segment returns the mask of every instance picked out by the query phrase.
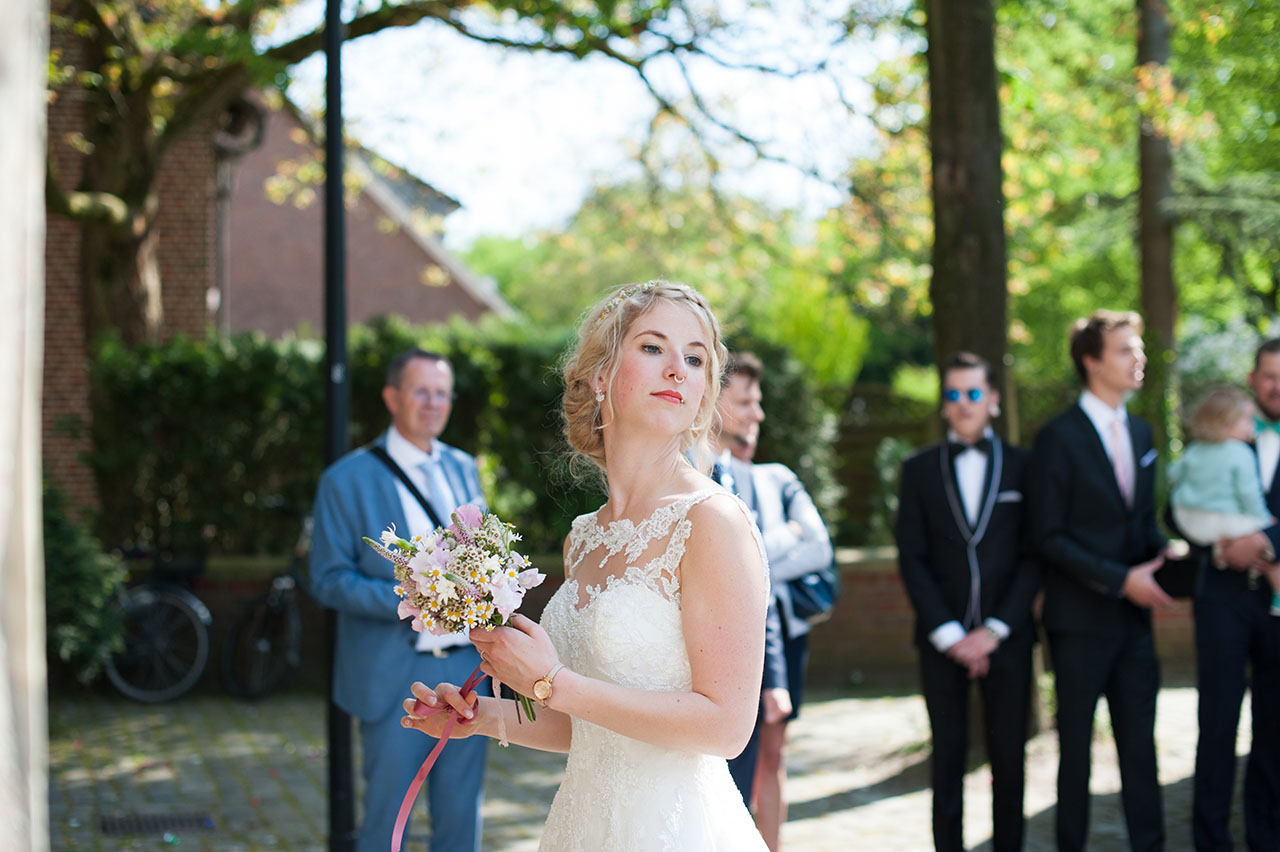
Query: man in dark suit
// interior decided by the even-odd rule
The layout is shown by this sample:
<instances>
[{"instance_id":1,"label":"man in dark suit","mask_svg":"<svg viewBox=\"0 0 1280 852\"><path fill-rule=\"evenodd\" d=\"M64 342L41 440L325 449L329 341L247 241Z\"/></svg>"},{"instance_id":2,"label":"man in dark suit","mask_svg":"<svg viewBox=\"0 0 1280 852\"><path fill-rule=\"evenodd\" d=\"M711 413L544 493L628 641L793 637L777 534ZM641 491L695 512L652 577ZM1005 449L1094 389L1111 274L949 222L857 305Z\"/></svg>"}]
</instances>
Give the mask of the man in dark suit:
<instances>
[{"instance_id":1,"label":"man in dark suit","mask_svg":"<svg viewBox=\"0 0 1280 852\"><path fill-rule=\"evenodd\" d=\"M1163 562L1166 543L1157 528L1154 498L1156 452L1148 423L1125 412L1125 397L1141 387L1146 360L1141 340L1142 322L1136 313L1101 311L1074 324L1070 344L1073 363L1085 388L1077 403L1049 422L1036 437L1029 476L1031 533L1042 559L1044 591L1043 621L1055 675L1060 755L1056 823L1059 850L1083 850L1087 836L1093 719L1100 694L1107 698L1122 777L1122 799L1131 848L1139 852L1163 849L1165 838L1154 738L1159 675L1150 608L1172 603L1152 576Z\"/></svg>"},{"instance_id":2,"label":"man in dark suit","mask_svg":"<svg viewBox=\"0 0 1280 852\"><path fill-rule=\"evenodd\" d=\"M771 851L778 852L781 826L786 820L786 803L784 794L786 725L799 714L807 666L809 624L795 615L787 582L831 564L833 552L828 532L809 495L795 473L782 464L753 463L764 413L761 403L762 364L752 353L733 353L726 366L725 383L717 404L722 424L717 437L719 451L712 477L746 502L761 533L769 563L771 600L766 626L766 654L760 713L751 740L742 755L729 762L731 774L754 813L760 831Z\"/></svg>"},{"instance_id":3,"label":"man in dark suit","mask_svg":"<svg viewBox=\"0 0 1280 852\"><path fill-rule=\"evenodd\" d=\"M1234 848L1228 825L1235 778L1237 732L1241 704L1246 686L1251 687L1253 730L1244 783L1244 820L1247 847L1254 852L1274 852L1280 848L1280 620L1268 614L1271 589L1260 574L1280 554L1280 525L1274 524L1261 532L1222 543L1220 569L1202 569L1197 579L1194 612L1196 630L1199 739L1197 747L1193 803L1193 836L1197 852L1217 852ZM1280 477L1276 477L1280 456L1280 339L1271 339L1258 348L1248 381L1261 415L1255 447L1269 512L1280 518Z\"/></svg>"},{"instance_id":4,"label":"man in dark suit","mask_svg":"<svg viewBox=\"0 0 1280 852\"><path fill-rule=\"evenodd\" d=\"M338 611L332 700L359 721L365 782L364 809L356 847L359 852L384 852L389 846L400 803L418 769L437 741L401 726L402 701L413 681L462 683L481 660L465 633L442 636L415 633L398 615L393 566L361 541L361 536L375 537L392 522L405 538L448 523L451 512L464 503L485 507L474 457L437 440L448 421L453 398L453 370L441 354L411 348L390 363L382 398L391 416L391 426L382 437L335 462L321 477L313 512L315 524L310 568L312 593L321 603ZM427 785L432 852L479 852L482 792L487 737L474 737L453 742L442 752ZM393 462L414 487L401 480L386 460Z\"/></svg>"},{"instance_id":5,"label":"man in dark suit","mask_svg":"<svg viewBox=\"0 0 1280 852\"><path fill-rule=\"evenodd\" d=\"M993 780L993 850L1011 852L1022 849L1025 748L1030 697L1033 632L1031 606L1039 580L1035 564L1029 557L1022 492L1029 453L1000 441L989 425L998 410L998 393L992 388L990 364L975 355L959 352L944 365L942 414L949 427L947 439L912 456L903 464L896 536L902 580L917 615L915 640L920 652L921 679L932 732L933 837L938 852L963 852L963 781L968 743L970 685L976 681L983 700L983 720Z\"/></svg>"}]
</instances>

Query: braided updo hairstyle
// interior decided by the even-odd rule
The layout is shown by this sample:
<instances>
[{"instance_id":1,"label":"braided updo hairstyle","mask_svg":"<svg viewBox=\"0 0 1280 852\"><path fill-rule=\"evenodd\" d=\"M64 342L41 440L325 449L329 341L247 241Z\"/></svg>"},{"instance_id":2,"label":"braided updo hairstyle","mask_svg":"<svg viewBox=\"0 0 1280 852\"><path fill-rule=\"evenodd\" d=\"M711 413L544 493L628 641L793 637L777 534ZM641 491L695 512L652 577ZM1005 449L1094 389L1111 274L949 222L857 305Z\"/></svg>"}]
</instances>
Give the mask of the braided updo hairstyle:
<instances>
[{"instance_id":1,"label":"braided updo hairstyle","mask_svg":"<svg viewBox=\"0 0 1280 852\"><path fill-rule=\"evenodd\" d=\"M642 284L620 286L587 312L579 327L576 344L565 357L563 371L565 386L562 402L565 437L575 456L589 461L600 469L604 467L605 455L602 431L613 418L612 394L607 392L604 402L597 402L594 381L598 375L604 378L606 388L610 389L617 372L622 342L634 322L661 299L685 307L697 316L710 340L704 368L706 372L706 388L691 426L681 438L680 451L685 452L692 448L701 468L709 468L713 456L709 437L718 420L716 407L727 350L721 340L720 327L705 298L695 290L683 284L655 280Z\"/></svg>"}]
</instances>

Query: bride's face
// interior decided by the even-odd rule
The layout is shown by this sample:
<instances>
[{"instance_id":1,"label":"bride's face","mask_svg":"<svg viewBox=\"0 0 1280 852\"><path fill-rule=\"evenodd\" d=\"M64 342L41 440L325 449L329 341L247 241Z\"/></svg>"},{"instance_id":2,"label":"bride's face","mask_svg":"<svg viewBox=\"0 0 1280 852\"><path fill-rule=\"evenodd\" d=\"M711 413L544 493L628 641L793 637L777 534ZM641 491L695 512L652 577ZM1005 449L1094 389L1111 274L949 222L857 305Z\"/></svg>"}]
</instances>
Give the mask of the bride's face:
<instances>
[{"instance_id":1,"label":"bride's face","mask_svg":"<svg viewBox=\"0 0 1280 852\"><path fill-rule=\"evenodd\" d=\"M670 434L680 434L691 427L707 388L708 336L695 312L663 299L633 321L622 342L617 371L610 389L613 413L618 423L628 423Z\"/></svg>"}]
</instances>

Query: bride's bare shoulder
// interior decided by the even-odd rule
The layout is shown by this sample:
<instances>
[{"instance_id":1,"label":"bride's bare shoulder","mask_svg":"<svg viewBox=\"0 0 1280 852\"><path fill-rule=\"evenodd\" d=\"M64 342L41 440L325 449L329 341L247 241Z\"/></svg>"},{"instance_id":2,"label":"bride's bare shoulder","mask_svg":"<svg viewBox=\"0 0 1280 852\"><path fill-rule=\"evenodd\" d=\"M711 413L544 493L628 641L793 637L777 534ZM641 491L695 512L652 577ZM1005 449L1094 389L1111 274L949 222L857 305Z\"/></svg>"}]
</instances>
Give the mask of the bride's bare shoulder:
<instances>
[{"instance_id":1,"label":"bride's bare shoulder","mask_svg":"<svg viewBox=\"0 0 1280 852\"><path fill-rule=\"evenodd\" d=\"M695 503L690 508L687 516L692 524L694 531L702 535L717 536L750 536L752 523L746 508L739 498L718 486L697 495Z\"/></svg>"}]
</instances>

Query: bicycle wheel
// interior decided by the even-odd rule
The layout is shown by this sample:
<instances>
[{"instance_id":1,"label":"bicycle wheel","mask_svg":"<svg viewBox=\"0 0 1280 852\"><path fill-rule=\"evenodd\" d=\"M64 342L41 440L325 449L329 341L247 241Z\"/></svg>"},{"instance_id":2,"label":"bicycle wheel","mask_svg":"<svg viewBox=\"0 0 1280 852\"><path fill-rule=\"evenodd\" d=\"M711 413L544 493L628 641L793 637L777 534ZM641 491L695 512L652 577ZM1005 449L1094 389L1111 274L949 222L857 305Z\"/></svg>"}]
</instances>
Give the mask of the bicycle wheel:
<instances>
[{"instance_id":1,"label":"bicycle wheel","mask_svg":"<svg viewBox=\"0 0 1280 852\"><path fill-rule=\"evenodd\" d=\"M190 690L200 679L208 663L210 614L206 606L196 597L183 589L145 586L129 590L124 601L124 650L110 659L105 668L108 679L122 695L141 702L154 703L168 701Z\"/></svg>"},{"instance_id":2,"label":"bicycle wheel","mask_svg":"<svg viewBox=\"0 0 1280 852\"><path fill-rule=\"evenodd\" d=\"M294 601L287 596L269 592L254 599L237 617L223 647L222 670L224 687L234 696L247 699L260 698L278 686L296 658L296 646L300 638L300 619Z\"/></svg>"}]
</instances>

